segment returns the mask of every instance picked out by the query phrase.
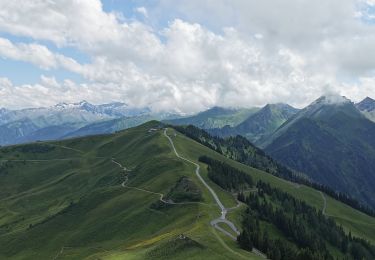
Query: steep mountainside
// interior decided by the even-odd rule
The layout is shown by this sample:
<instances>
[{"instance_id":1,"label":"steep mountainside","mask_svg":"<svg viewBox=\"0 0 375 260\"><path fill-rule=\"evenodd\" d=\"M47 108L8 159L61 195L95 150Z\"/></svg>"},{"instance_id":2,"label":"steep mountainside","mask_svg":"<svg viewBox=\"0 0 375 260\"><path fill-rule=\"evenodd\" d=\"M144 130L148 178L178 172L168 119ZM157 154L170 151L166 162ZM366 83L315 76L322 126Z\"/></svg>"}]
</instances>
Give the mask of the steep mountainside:
<instances>
[{"instance_id":1,"label":"steep mountainside","mask_svg":"<svg viewBox=\"0 0 375 260\"><path fill-rule=\"evenodd\" d=\"M211 134L224 137L227 136L241 135L245 137L249 140L254 143L260 143L264 139L271 134L280 126L295 114L299 111L298 110L286 104L280 104L269 104L264 107L255 113L251 115L245 120L241 123L234 127L226 126L222 128L210 129L209 131Z\"/></svg>"},{"instance_id":2,"label":"steep mountainside","mask_svg":"<svg viewBox=\"0 0 375 260\"><path fill-rule=\"evenodd\" d=\"M293 172L284 167L265 154L262 150L255 146L245 138L241 136L237 136L226 138L225 139L211 135L206 131L191 125L186 126L174 126L175 129L196 141L232 159L253 167L275 175L286 177L292 177Z\"/></svg>"},{"instance_id":3,"label":"steep mountainside","mask_svg":"<svg viewBox=\"0 0 375 260\"><path fill-rule=\"evenodd\" d=\"M369 119L375 122L375 100L369 97L366 97L365 99L360 102L356 104L357 109L358 109Z\"/></svg>"},{"instance_id":4,"label":"steep mountainside","mask_svg":"<svg viewBox=\"0 0 375 260\"><path fill-rule=\"evenodd\" d=\"M351 208L309 187L297 185L231 160L171 129L164 132L159 122L152 122L115 134L88 137L55 142L44 142L0 148L1 163L0 170L0 259L83 259L87 258L110 259L261 259L259 251L247 252L232 240L236 235L227 223L231 223L240 229L247 206L238 204L231 192L221 188L210 179L210 167L197 160L204 155L220 163L223 172L217 173L233 181L232 189L245 186L241 181L246 181L249 187L260 180L290 195L285 201L277 195L278 200L266 199L285 204L293 198L304 203L317 212L331 216L328 220L342 225L345 234L375 242L375 219ZM290 241L269 222L263 220L259 223L272 239L281 239L282 243L291 245L296 252L304 252L298 243ZM313 233L321 241L326 242L328 253L341 259L344 253L320 233ZM217 200L221 200L227 222L220 221L223 211L218 205ZM286 207L289 213L294 207ZM355 243L349 241L349 249ZM256 191L252 188L247 193Z\"/></svg>"},{"instance_id":5,"label":"steep mountainside","mask_svg":"<svg viewBox=\"0 0 375 260\"><path fill-rule=\"evenodd\" d=\"M311 179L335 189L349 194L361 201L375 208L375 173L372 169L375 169L375 124L363 116L355 107L353 103L342 97L322 97L298 113L279 128L269 139L266 144L266 152L279 161L296 170L307 174Z\"/></svg>"},{"instance_id":6,"label":"steep mountainside","mask_svg":"<svg viewBox=\"0 0 375 260\"><path fill-rule=\"evenodd\" d=\"M243 109L234 109L218 107L214 107L206 111L201 112L196 115L188 117L164 121L167 123L174 125L193 125L203 129L220 128L226 125L235 126L239 124L252 114L259 110L257 108Z\"/></svg>"},{"instance_id":7,"label":"steep mountainside","mask_svg":"<svg viewBox=\"0 0 375 260\"><path fill-rule=\"evenodd\" d=\"M26 118L27 119L23 119L12 122L7 123L3 125L0 125L0 145L9 144L16 142L16 140L23 138L31 134L39 129L31 120Z\"/></svg>"}]
</instances>

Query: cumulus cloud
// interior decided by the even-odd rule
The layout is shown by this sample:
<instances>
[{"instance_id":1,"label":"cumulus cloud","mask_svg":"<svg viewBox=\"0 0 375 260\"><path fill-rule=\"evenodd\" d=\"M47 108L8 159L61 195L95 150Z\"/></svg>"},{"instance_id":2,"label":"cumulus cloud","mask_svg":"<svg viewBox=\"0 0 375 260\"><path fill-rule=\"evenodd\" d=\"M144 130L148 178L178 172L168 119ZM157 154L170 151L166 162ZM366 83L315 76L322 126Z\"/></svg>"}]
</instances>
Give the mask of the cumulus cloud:
<instances>
[{"instance_id":1,"label":"cumulus cloud","mask_svg":"<svg viewBox=\"0 0 375 260\"><path fill-rule=\"evenodd\" d=\"M10 105L26 106L49 105L62 101L70 102L84 99L96 102L124 101L135 106L151 105L155 110L175 109L182 112L195 112L214 105L231 106L258 106L274 102L287 102L296 106L303 106L330 90L355 99L375 94L369 83L374 81L375 57L375 31L374 27L362 21L358 15L364 5L373 5L370 1L340 0L319 1L295 0L277 2L269 0L262 1L248 0L194 0L177 2L169 0L161 0L153 7L139 7L134 10L152 21L157 20L161 10L174 14L166 27L158 28L145 22L120 18L117 14L104 12L100 0L80 0L44 1L40 0L0 1L0 31L33 39L36 43L15 43L5 38L0 38L0 56L12 59L26 61L44 69L62 68L79 74L87 81L79 85L69 80L58 82L53 78L41 77L40 83L15 87L9 80L3 78L0 82L0 97L7 97ZM90 57L90 63L81 64L69 57L53 52L42 44L46 40L60 47L69 47L77 49ZM343 76L351 79L351 83L342 80Z\"/></svg>"},{"instance_id":2,"label":"cumulus cloud","mask_svg":"<svg viewBox=\"0 0 375 260\"><path fill-rule=\"evenodd\" d=\"M373 5L373 0L348 0L344 1L338 0L319 1L299 0L278 1L268 0L261 1L251 0L244 1L238 0L233 1L221 0L197 0L185 1L177 6L173 0L162 0L157 8L164 10L174 10L176 15L183 15L189 21L204 23L219 30L227 26L234 27L239 31L254 35L262 35L263 44L268 47L268 51L278 51L280 46L285 46L297 52L304 54L305 58L313 61L312 65L319 67L323 64L328 64L335 67L349 69L345 61L337 60L337 56L345 55L349 59L355 59L357 55L356 50L364 52L374 52L369 46L375 46L375 40L373 36L375 32L374 26L367 24L361 19L356 18L355 14L359 12L367 12L370 5ZM351 66L355 73L361 73L368 69L374 57L363 57L357 67ZM328 45L337 47L336 56L328 60L323 49ZM159 14L161 10L157 10L153 12ZM154 14L151 9L150 16Z\"/></svg>"},{"instance_id":3,"label":"cumulus cloud","mask_svg":"<svg viewBox=\"0 0 375 260\"><path fill-rule=\"evenodd\" d=\"M84 1L66 0L55 1L33 0L20 0L16 1L0 1L0 29L13 34L25 36L29 36L35 39L39 39L50 40L59 45L73 44L80 44L89 46L101 41L109 41L118 35L118 28L115 14L103 12L101 2L97 0Z\"/></svg>"},{"instance_id":4,"label":"cumulus cloud","mask_svg":"<svg viewBox=\"0 0 375 260\"><path fill-rule=\"evenodd\" d=\"M35 44L27 44L21 43L15 44L7 39L0 37L0 57L12 59L22 61L29 62L41 68L46 70L50 69L63 68L77 73L81 73L81 65L73 59L60 54L52 53L48 48L43 45Z\"/></svg>"},{"instance_id":5,"label":"cumulus cloud","mask_svg":"<svg viewBox=\"0 0 375 260\"><path fill-rule=\"evenodd\" d=\"M137 7L135 10L146 18L148 18L148 12L146 8L142 6L143 7Z\"/></svg>"}]
</instances>

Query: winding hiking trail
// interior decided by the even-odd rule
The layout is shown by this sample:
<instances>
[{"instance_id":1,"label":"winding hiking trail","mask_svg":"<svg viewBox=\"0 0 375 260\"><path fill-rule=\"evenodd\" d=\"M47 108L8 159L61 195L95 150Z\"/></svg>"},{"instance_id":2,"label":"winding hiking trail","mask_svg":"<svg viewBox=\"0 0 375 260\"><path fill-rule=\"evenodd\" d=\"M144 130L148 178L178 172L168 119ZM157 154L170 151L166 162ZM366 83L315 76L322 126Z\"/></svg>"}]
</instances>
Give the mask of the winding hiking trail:
<instances>
[{"instance_id":1,"label":"winding hiking trail","mask_svg":"<svg viewBox=\"0 0 375 260\"><path fill-rule=\"evenodd\" d=\"M318 192L321 194L321 195L323 199L324 204L323 205L322 213L325 217L326 216L326 212L327 202L326 198L323 192L321 191Z\"/></svg>"},{"instance_id":2,"label":"winding hiking trail","mask_svg":"<svg viewBox=\"0 0 375 260\"><path fill-rule=\"evenodd\" d=\"M188 162L196 166L196 170L195 171L196 175L199 179L210 192L214 199L217 205L220 207L221 211L221 215L219 218L215 219L210 222L212 226L213 226L221 231L224 229L218 228L217 224L220 223L224 223L228 225L235 233L239 235L240 233L233 223L226 219L226 217L228 210L224 206L213 189L210 187L202 177L199 172L200 168L199 164L196 163L179 155L176 149L172 140L167 134L167 129L164 129L164 134L168 139L174 151L175 155L179 158ZM237 240L235 239L237 238L228 232L223 232L226 234L232 238L232 239Z\"/></svg>"},{"instance_id":3,"label":"winding hiking trail","mask_svg":"<svg viewBox=\"0 0 375 260\"><path fill-rule=\"evenodd\" d=\"M119 167L125 172L125 179L121 184L121 186L125 188L132 189L148 193L156 195L158 195L160 201L166 204L177 205L183 205L196 204L209 205L209 204L198 202L179 202L181 203L170 201L172 200L165 200L164 198L164 194L162 193L155 192L148 190L132 186L128 186L127 183L129 178L127 172L131 172L131 170L130 170L117 161L114 160L114 158L112 158L111 162L115 164Z\"/></svg>"},{"instance_id":4,"label":"winding hiking trail","mask_svg":"<svg viewBox=\"0 0 375 260\"><path fill-rule=\"evenodd\" d=\"M234 240L238 239L234 235L225 230L218 225L219 223L223 223L230 227L238 236L240 234L239 230L236 227L234 223L226 219L227 212L233 210L239 207L240 205L239 203L235 206L231 208L225 208L215 192L206 182L202 177L199 172L200 168L199 164L196 163L179 155L174 145L173 140L169 137L167 133L167 129L164 129L164 134L165 136L169 141L172 147L174 152L177 157L190 163L197 167L195 171L196 175L203 184L210 192L214 199L217 205L220 207L221 211L221 215L220 217L215 219L210 222L211 226L212 226L226 235L232 239ZM255 248L253 248L252 252L264 258L267 258L263 253Z\"/></svg>"}]
</instances>

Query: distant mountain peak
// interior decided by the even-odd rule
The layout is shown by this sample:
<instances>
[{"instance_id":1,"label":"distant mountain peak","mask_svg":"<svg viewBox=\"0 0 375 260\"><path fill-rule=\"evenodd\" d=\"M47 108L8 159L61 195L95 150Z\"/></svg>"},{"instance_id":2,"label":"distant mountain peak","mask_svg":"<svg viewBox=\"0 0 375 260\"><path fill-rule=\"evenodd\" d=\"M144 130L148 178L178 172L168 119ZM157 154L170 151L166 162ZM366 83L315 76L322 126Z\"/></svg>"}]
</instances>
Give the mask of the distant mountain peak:
<instances>
[{"instance_id":1,"label":"distant mountain peak","mask_svg":"<svg viewBox=\"0 0 375 260\"><path fill-rule=\"evenodd\" d=\"M302 117L319 117L330 114L334 113L337 111L348 110L353 111L351 110L356 110L353 103L348 99L344 96L337 95L333 94L322 96L300 111L293 120Z\"/></svg>"},{"instance_id":2,"label":"distant mountain peak","mask_svg":"<svg viewBox=\"0 0 375 260\"><path fill-rule=\"evenodd\" d=\"M235 110L231 108L226 108L218 106L214 106L210 108L206 111L222 111Z\"/></svg>"},{"instance_id":3,"label":"distant mountain peak","mask_svg":"<svg viewBox=\"0 0 375 260\"><path fill-rule=\"evenodd\" d=\"M227 108L218 106L216 106L209 108L209 109L202 112L198 113L198 115L213 116L224 114L226 114L234 112L236 109L231 108Z\"/></svg>"},{"instance_id":4,"label":"distant mountain peak","mask_svg":"<svg viewBox=\"0 0 375 260\"><path fill-rule=\"evenodd\" d=\"M52 107L50 108L59 110L74 109L79 109L93 112L95 110L96 106L84 100L81 101L76 103L69 103L63 102L59 103Z\"/></svg>"},{"instance_id":5,"label":"distant mountain peak","mask_svg":"<svg viewBox=\"0 0 375 260\"><path fill-rule=\"evenodd\" d=\"M74 103L81 106L89 104L90 105L91 105L88 101L84 100L81 101L77 103Z\"/></svg>"},{"instance_id":6,"label":"distant mountain peak","mask_svg":"<svg viewBox=\"0 0 375 260\"><path fill-rule=\"evenodd\" d=\"M357 108L362 111L369 111L367 112L375 111L375 100L369 97L366 97L365 99L358 103L356 105Z\"/></svg>"},{"instance_id":7,"label":"distant mountain peak","mask_svg":"<svg viewBox=\"0 0 375 260\"><path fill-rule=\"evenodd\" d=\"M353 102L349 99L344 96L336 95L327 95L319 98L313 102L311 104L301 111L300 116L311 118L311 117L329 120L330 117L338 113L344 113L353 117L361 117L362 115L355 106Z\"/></svg>"},{"instance_id":8,"label":"distant mountain peak","mask_svg":"<svg viewBox=\"0 0 375 260\"><path fill-rule=\"evenodd\" d=\"M351 102L349 99L344 96L339 95L335 94L330 94L322 96L312 103L312 105L320 104L321 105L337 105L349 103Z\"/></svg>"},{"instance_id":9,"label":"distant mountain peak","mask_svg":"<svg viewBox=\"0 0 375 260\"><path fill-rule=\"evenodd\" d=\"M112 103L108 103L100 105L102 107L128 107L128 104L121 102L110 102Z\"/></svg>"},{"instance_id":10,"label":"distant mountain peak","mask_svg":"<svg viewBox=\"0 0 375 260\"><path fill-rule=\"evenodd\" d=\"M276 112L277 113L283 114L286 117L290 117L290 115L294 114L300 109L297 109L285 103L275 103L273 104L268 104L259 110L259 113L263 113L262 112L271 114Z\"/></svg>"},{"instance_id":11,"label":"distant mountain peak","mask_svg":"<svg viewBox=\"0 0 375 260\"><path fill-rule=\"evenodd\" d=\"M329 121L334 118L339 114L344 114L351 117L358 117L362 118L363 116L360 111L356 109L353 102L352 102L344 96L336 95L326 95L320 97L314 101L309 105L296 113L291 117L282 125L265 141L260 145L264 147L268 145L272 142L277 138L285 133L290 128L295 124L303 120L309 119L314 120L325 121Z\"/></svg>"},{"instance_id":12,"label":"distant mountain peak","mask_svg":"<svg viewBox=\"0 0 375 260\"><path fill-rule=\"evenodd\" d=\"M273 104L268 104L264 106L261 110L270 110L275 109L281 111L292 112L290 111L295 112L299 110L290 105L285 103L271 103Z\"/></svg>"},{"instance_id":13,"label":"distant mountain peak","mask_svg":"<svg viewBox=\"0 0 375 260\"><path fill-rule=\"evenodd\" d=\"M278 103L270 103L265 106L274 107L291 107L291 106L285 103L280 103L282 102Z\"/></svg>"},{"instance_id":14,"label":"distant mountain peak","mask_svg":"<svg viewBox=\"0 0 375 260\"><path fill-rule=\"evenodd\" d=\"M56 107L63 107L68 105L69 104L65 102L61 102L53 106Z\"/></svg>"},{"instance_id":15,"label":"distant mountain peak","mask_svg":"<svg viewBox=\"0 0 375 260\"><path fill-rule=\"evenodd\" d=\"M367 96L363 101L368 102L375 102L375 100Z\"/></svg>"}]
</instances>

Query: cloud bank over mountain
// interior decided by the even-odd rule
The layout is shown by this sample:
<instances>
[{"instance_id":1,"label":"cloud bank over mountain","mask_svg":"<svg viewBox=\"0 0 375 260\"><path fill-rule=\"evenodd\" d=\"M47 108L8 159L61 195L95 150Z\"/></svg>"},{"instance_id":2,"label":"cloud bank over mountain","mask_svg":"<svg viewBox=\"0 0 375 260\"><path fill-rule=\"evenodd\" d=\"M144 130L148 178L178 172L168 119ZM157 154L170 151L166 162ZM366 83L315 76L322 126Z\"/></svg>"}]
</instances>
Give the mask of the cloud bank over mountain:
<instances>
[{"instance_id":1,"label":"cloud bank over mountain","mask_svg":"<svg viewBox=\"0 0 375 260\"><path fill-rule=\"evenodd\" d=\"M273 1L238 0L234 1L223 0L185 1L176 2L168 0L152 1L113 1L112 8L108 8L106 1L93 0L31 1L0 1L0 48L1 66L5 66L11 61L26 63L36 67L40 73L38 82L23 84L14 83L16 79L0 72L0 96L3 106L12 108L46 106L61 102L74 102L85 99L95 103L123 101L132 106L151 106L155 111L172 109L182 112L195 112L214 105L229 106L253 106L268 103L287 102L298 107L305 105L324 93L333 92L358 100L375 94L375 35L374 16L375 5L373 1L335 0L303 1L291 0L280 3ZM62 76L61 70L75 74L80 80ZM25 69L19 69L18 76L23 77ZM124 6L132 10L123 10Z\"/></svg>"}]
</instances>

